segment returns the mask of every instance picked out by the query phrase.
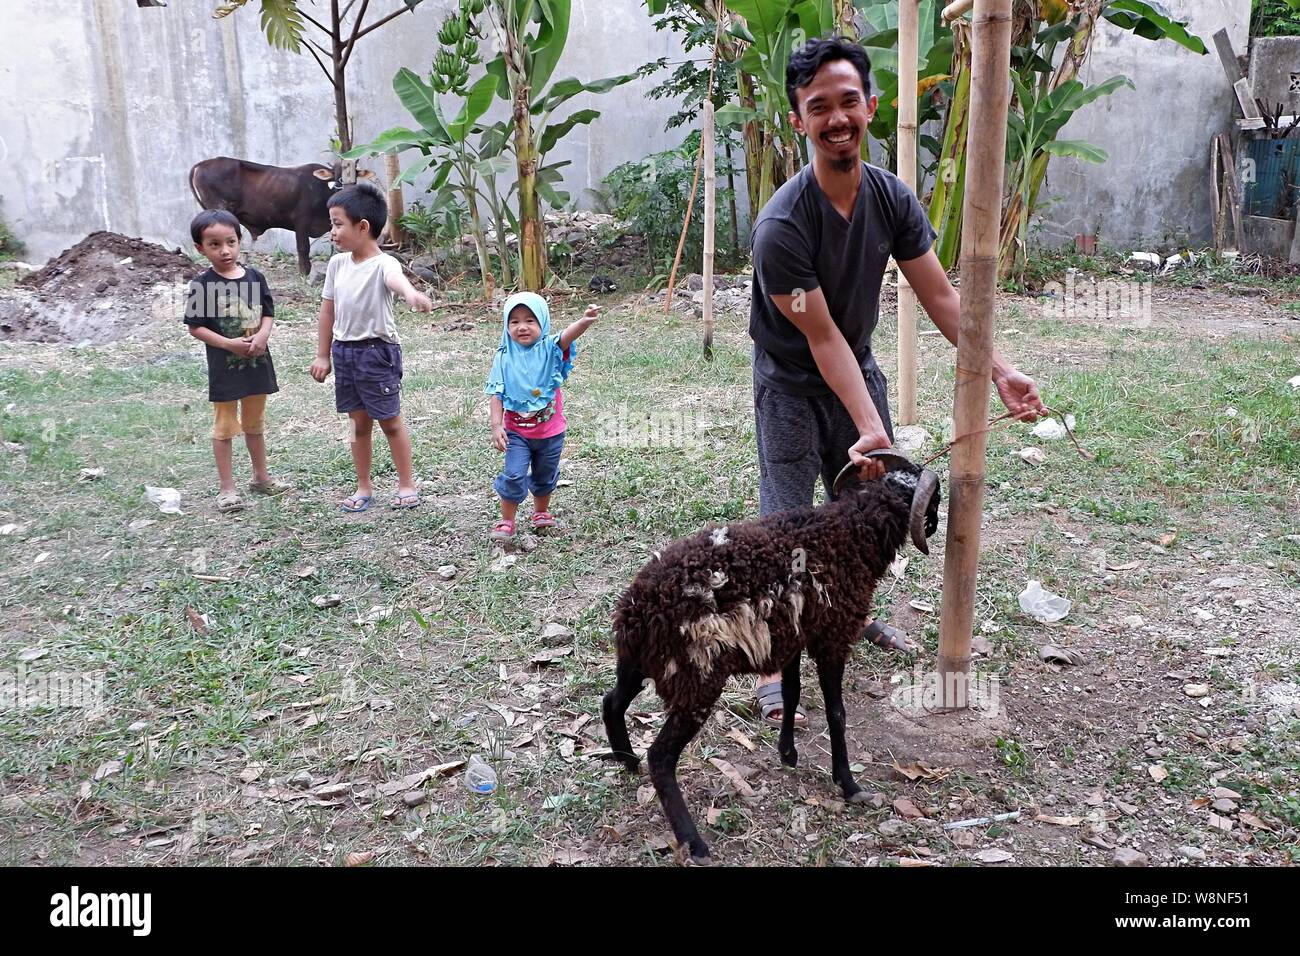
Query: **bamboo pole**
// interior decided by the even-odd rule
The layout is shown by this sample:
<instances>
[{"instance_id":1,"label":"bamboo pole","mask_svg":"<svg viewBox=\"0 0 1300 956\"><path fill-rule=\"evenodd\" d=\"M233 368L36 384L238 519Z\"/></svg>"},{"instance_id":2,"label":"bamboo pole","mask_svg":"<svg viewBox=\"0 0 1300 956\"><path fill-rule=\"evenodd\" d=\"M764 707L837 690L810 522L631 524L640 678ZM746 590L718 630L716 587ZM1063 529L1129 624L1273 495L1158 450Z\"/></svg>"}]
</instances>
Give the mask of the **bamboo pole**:
<instances>
[{"instance_id":1,"label":"bamboo pole","mask_svg":"<svg viewBox=\"0 0 1300 956\"><path fill-rule=\"evenodd\" d=\"M714 107L710 98L704 101L704 120L702 138L704 181L704 223L702 276L703 280L703 296L704 358L712 360L712 345L714 329L714 313L713 308L715 231L716 183Z\"/></svg>"},{"instance_id":2,"label":"bamboo pole","mask_svg":"<svg viewBox=\"0 0 1300 956\"><path fill-rule=\"evenodd\" d=\"M974 6L975 0L955 0L942 10L942 19L946 22L950 22L962 16Z\"/></svg>"},{"instance_id":3,"label":"bamboo pole","mask_svg":"<svg viewBox=\"0 0 1300 956\"><path fill-rule=\"evenodd\" d=\"M984 488L988 406L991 374L1001 206L1008 107L1012 0L976 0L973 27L972 84L961 266L962 281L954 407L954 445L950 464L949 505L938 660L945 710L968 706L970 654Z\"/></svg>"},{"instance_id":4,"label":"bamboo pole","mask_svg":"<svg viewBox=\"0 0 1300 956\"><path fill-rule=\"evenodd\" d=\"M396 151L391 151L385 154L386 174L389 186L388 195L388 213L387 230L390 241L399 246L403 244L405 236L400 220L404 212L404 202L402 188L398 180L401 172L399 158Z\"/></svg>"},{"instance_id":5,"label":"bamboo pole","mask_svg":"<svg viewBox=\"0 0 1300 956\"><path fill-rule=\"evenodd\" d=\"M918 110L917 106L919 27L919 0L901 0L899 7L898 42L897 176L915 193L917 184L917 160ZM917 418L916 379L917 372L916 337L917 298L901 269L897 269L899 421L903 425L915 425Z\"/></svg>"}]
</instances>

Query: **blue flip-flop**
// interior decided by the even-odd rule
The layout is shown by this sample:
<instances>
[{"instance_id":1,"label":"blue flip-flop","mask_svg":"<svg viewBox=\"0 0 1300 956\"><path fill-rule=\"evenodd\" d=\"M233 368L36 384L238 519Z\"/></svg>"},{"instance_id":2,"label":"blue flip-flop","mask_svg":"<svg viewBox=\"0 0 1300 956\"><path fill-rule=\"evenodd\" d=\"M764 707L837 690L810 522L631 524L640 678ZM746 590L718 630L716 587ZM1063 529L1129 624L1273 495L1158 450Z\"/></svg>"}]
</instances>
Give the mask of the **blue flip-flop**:
<instances>
[{"instance_id":1,"label":"blue flip-flop","mask_svg":"<svg viewBox=\"0 0 1300 956\"><path fill-rule=\"evenodd\" d=\"M368 495L353 495L339 505L340 510L350 513L358 513L367 510L372 501L372 496ZM355 507L348 507L348 501L355 502Z\"/></svg>"}]
</instances>

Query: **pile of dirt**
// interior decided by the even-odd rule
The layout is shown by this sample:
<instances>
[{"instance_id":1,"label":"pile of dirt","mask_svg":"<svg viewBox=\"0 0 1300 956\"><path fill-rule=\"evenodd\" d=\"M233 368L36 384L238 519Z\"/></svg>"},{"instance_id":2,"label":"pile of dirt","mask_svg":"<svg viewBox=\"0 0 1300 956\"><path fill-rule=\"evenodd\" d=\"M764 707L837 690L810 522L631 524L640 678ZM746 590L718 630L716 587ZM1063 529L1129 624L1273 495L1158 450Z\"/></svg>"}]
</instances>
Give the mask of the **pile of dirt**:
<instances>
[{"instance_id":1,"label":"pile of dirt","mask_svg":"<svg viewBox=\"0 0 1300 956\"><path fill-rule=\"evenodd\" d=\"M177 320L183 308L185 285L201 268L183 254L145 240L97 230L0 295L0 338L54 342L106 342L130 337L155 320Z\"/></svg>"}]
</instances>

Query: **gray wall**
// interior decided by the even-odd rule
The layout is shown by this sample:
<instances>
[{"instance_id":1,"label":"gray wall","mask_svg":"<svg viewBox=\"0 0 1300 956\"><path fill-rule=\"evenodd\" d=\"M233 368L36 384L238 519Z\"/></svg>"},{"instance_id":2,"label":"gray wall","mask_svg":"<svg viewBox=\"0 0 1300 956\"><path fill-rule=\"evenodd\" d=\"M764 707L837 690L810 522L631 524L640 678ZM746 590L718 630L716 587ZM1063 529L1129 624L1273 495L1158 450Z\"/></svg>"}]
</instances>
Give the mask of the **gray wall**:
<instances>
[{"instance_id":1,"label":"gray wall","mask_svg":"<svg viewBox=\"0 0 1300 956\"><path fill-rule=\"evenodd\" d=\"M272 164L290 165L323 160L333 128L333 101L323 75L310 57L272 51L258 32L255 4L224 21L212 21L207 1L173 0L167 8L138 9L130 0L68 0L33 11L27 0L0 0L7 40L0 58L0 194L4 216L38 263L98 228L186 244L186 225L197 207L186 183L190 165L208 156L232 155ZM1233 99L1215 53L1200 57L1169 43L1154 44L1104 24L1083 78L1094 83L1121 72L1137 84L1088 107L1062 134L1102 145L1112 158L1101 167L1056 158L1049 169L1041 236L1050 243L1100 226L1104 242L1124 242L1174 232L1204 241L1209 235L1208 143L1211 133L1230 128ZM569 102L573 110L592 105L605 113L593 126L576 128L548 158L570 160L565 185L576 198L620 163L679 143L685 131L663 132L663 123L676 106L644 96L657 79L643 79L599 97L581 96ZM426 0L419 8L361 42L348 73L357 141L409 120L391 89L391 77L403 64L424 73L436 44L435 31L452 0ZM591 79L628 71L660 56L681 59L680 45L669 32L655 32L640 0L576 0L569 47L557 73ZM1249 0L1168 0L1170 9L1208 42L1214 31L1226 24L1238 52L1245 53ZM290 235L273 230L261 244L290 246Z\"/></svg>"},{"instance_id":2,"label":"gray wall","mask_svg":"<svg viewBox=\"0 0 1300 956\"><path fill-rule=\"evenodd\" d=\"M1081 139L1105 148L1111 157L1103 166L1071 159L1052 158L1043 195L1055 201L1044 208L1039 219L1041 241L1053 245L1097 228L1103 244L1120 244L1171 237L1207 244L1211 237L1209 149L1211 134L1232 129L1235 99L1213 46L1212 35L1225 26L1237 54L1246 54L1250 0L1167 0L1166 5L1173 17L1189 21L1189 31L1205 40L1209 53L1199 56L1169 41L1151 42L1104 23L1080 79L1096 84L1118 73L1130 77L1137 90L1122 89L1084 108L1061 132L1061 139Z\"/></svg>"},{"instance_id":3,"label":"gray wall","mask_svg":"<svg viewBox=\"0 0 1300 956\"><path fill-rule=\"evenodd\" d=\"M311 57L272 50L258 31L256 2L223 21L212 20L210 0L171 0L168 7L138 9L132 0L70 0L33 7L27 0L0 0L0 19L6 34L0 65L0 157L4 164L0 213L29 248L29 258L40 263L98 228L188 245L187 225L198 207L188 188L187 173L195 162L215 155L230 155L279 166L324 161L334 126L332 90ZM548 157L548 162L570 159L565 185L575 198L619 164L680 143L685 131L662 131L676 105L645 98L658 79L641 79L602 96L583 95L570 100L565 109L597 108L605 114L590 127L576 127ZM392 75L403 65L425 74L436 44L436 30L453 0L427 0L418 8L360 41L348 72L355 139L361 143L386 128L412 122L391 88ZM556 75L593 79L630 71L661 56L681 59L681 47L671 32L656 32L638 0L575 0L569 43ZM292 248L292 235L273 230L257 246ZM375 0L373 9L391 9L399 0ZM504 102L490 116L504 115Z\"/></svg>"}]
</instances>

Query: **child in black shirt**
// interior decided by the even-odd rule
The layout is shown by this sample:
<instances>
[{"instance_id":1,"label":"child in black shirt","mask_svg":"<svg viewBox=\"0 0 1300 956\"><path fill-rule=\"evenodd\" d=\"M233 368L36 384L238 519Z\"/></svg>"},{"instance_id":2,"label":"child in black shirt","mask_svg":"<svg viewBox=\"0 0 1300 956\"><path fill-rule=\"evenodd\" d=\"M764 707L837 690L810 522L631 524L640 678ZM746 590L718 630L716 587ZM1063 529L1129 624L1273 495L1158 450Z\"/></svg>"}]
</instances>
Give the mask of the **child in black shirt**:
<instances>
[{"instance_id":1,"label":"child in black shirt","mask_svg":"<svg viewBox=\"0 0 1300 956\"><path fill-rule=\"evenodd\" d=\"M254 470L250 490L262 494L282 494L292 486L271 477L268 472L263 419L267 396L279 390L267 344L273 325L274 304L264 275L239 263L240 229L237 219L227 210L206 210L193 219L190 230L197 249L213 264L192 281L189 288L184 319L191 335L205 343L209 378L209 400L214 404L215 422L211 438L221 486L216 505L221 513L241 510L245 506L234 483L232 464L232 439L242 431Z\"/></svg>"}]
</instances>

